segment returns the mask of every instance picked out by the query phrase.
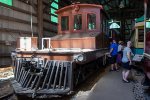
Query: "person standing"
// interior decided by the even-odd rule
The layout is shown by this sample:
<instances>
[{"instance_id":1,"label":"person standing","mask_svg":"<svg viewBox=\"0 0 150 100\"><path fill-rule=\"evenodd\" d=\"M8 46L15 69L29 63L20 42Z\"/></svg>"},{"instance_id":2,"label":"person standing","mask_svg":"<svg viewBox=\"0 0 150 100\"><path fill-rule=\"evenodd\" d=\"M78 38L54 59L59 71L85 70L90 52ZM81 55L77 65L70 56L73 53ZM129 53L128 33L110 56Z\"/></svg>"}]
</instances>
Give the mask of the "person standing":
<instances>
[{"instance_id":1,"label":"person standing","mask_svg":"<svg viewBox=\"0 0 150 100\"><path fill-rule=\"evenodd\" d=\"M109 52L111 57L110 61L111 67L110 71L118 70L117 61L116 63L117 59L117 55L118 49L118 44L117 44L115 39L114 38L110 47L110 52ZM115 68L114 69L114 67L115 67Z\"/></svg>"},{"instance_id":2,"label":"person standing","mask_svg":"<svg viewBox=\"0 0 150 100\"><path fill-rule=\"evenodd\" d=\"M121 66L121 62L123 54L123 41L119 41L118 45L119 43L118 47L118 51L117 60L118 66Z\"/></svg>"},{"instance_id":3,"label":"person standing","mask_svg":"<svg viewBox=\"0 0 150 100\"><path fill-rule=\"evenodd\" d=\"M128 78L131 68L132 61L131 60L131 56L132 52L130 46L131 48L131 41L129 41L128 40L127 45L124 49L123 51L122 64L123 69L124 68L122 72L122 77L123 81L129 83Z\"/></svg>"}]
</instances>

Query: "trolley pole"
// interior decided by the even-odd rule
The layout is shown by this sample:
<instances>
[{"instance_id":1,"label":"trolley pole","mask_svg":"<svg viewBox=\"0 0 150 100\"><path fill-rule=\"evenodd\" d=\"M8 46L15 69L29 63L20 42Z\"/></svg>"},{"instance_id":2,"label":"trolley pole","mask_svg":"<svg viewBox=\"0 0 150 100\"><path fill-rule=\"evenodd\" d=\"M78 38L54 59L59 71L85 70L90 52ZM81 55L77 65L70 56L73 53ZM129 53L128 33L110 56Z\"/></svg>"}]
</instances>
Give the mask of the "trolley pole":
<instances>
[{"instance_id":1,"label":"trolley pole","mask_svg":"<svg viewBox=\"0 0 150 100\"><path fill-rule=\"evenodd\" d=\"M147 0L144 0L144 51L145 53L146 40L146 22L147 10Z\"/></svg>"}]
</instances>

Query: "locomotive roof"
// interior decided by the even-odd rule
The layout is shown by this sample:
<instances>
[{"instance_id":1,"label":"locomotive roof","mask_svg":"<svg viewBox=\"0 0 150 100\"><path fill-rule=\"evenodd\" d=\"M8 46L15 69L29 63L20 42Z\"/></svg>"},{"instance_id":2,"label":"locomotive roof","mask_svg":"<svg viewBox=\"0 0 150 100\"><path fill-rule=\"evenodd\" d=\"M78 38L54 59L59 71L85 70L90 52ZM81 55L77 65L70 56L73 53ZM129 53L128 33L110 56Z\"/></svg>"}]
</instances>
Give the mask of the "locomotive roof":
<instances>
[{"instance_id":1,"label":"locomotive roof","mask_svg":"<svg viewBox=\"0 0 150 100\"><path fill-rule=\"evenodd\" d=\"M80 38L91 37L95 37L101 34L97 32L98 33L94 32L96 33L78 33L70 34L66 34L62 35L61 33L61 35L57 35L51 38L51 39L55 39L53 40L58 39L63 39L76 38Z\"/></svg>"},{"instance_id":2,"label":"locomotive roof","mask_svg":"<svg viewBox=\"0 0 150 100\"><path fill-rule=\"evenodd\" d=\"M65 10L74 8L75 6L84 7L94 7L98 8L103 9L102 5L90 4L74 4L67 6L60 9L56 11L57 14Z\"/></svg>"}]
</instances>

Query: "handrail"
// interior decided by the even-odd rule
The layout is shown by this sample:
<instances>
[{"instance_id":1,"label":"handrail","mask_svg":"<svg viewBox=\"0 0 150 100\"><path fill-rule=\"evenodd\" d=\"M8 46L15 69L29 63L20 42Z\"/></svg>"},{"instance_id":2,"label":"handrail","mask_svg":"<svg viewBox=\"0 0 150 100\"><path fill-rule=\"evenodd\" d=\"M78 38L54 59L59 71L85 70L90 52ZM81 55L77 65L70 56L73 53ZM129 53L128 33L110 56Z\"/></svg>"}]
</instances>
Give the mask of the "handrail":
<instances>
[{"instance_id":1,"label":"handrail","mask_svg":"<svg viewBox=\"0 0 150 100\"><path fill-rule=\"evenodd\" d=\"M146 53L144 53L144 57L148 58L149 60L150 58L150 54Z\"/></svg>"}]
</instances>

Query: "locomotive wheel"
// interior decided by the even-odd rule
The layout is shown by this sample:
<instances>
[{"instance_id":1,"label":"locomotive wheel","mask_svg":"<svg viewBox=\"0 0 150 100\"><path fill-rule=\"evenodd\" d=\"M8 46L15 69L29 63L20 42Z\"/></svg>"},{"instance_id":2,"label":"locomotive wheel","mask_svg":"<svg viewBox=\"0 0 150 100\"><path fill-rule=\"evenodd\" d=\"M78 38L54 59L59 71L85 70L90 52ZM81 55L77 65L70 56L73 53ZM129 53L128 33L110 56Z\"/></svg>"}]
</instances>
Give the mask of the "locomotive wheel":
<instances>
[{"instance_id":1,"label":"locomotive wheel","mask_svg":"<svg viewBox=\"0 0 150 100\"><path fill-rule=\"evenodd\" d=\"M104 58L102 56L100 59L99 57L96 61L96 65L98 69L103 67L104 66L103 61Z\"/></svg>"},{"instance_id":2,"label":"locomotive wheel","mask_svg":"<svg viewBox=\"0 0 150 100\"><path fill-rule=\"evenodd\" d=\"M25 99L24 96L17 94L15 94L15 95L17 99L18 100L24 100Z\"/></svg>"},{"instance_id":3,"label":"locomotive wheel","mask_svg":"<svg viewBox=\"0 0 150 100\"><path fill-rule=\"evenodd\" d=\"M93 73L98 69L100 69L103 61L101 60L103 58L98 59L89 63L82 65L76 65L76 68L74 72L74 85L77 86L75 85L79 84L85 80Z\"/></svg>"},{"instance_id":4,"label":"locomotive wheel","mask_svg":"<svg viewBox=\"0 0 150 100\"><path fill-rule=\"evenodd\" d=\"M15 95L17 99L18 100L36 100L36 98L32 98L25 95L15 94Z\"/></svg>"},{"instance_id":5,"label":"locomotive wheel","mask_svg":"<svg viewBox=\"0 0 150 100\"><path fill-rule=\"evenodd\" d=\"M142 79L141 84L144 86L150 86L150 82L147 76L145 75L146 76Z\"/></svg>"},{"instance_id":6,"label":"locomotive wheel","mask_svg":"<svg viewBox=\"0 0 150 100\"><path fill-rule=\"evenodd\" d=\"M76 69L74 77L75 81L74 84L75 82L75 86L80 83L85 79L83 68L85 68L83 66L79 66L79 67L80 68Z\"/></svg>"}]
</instances>

